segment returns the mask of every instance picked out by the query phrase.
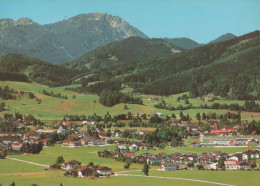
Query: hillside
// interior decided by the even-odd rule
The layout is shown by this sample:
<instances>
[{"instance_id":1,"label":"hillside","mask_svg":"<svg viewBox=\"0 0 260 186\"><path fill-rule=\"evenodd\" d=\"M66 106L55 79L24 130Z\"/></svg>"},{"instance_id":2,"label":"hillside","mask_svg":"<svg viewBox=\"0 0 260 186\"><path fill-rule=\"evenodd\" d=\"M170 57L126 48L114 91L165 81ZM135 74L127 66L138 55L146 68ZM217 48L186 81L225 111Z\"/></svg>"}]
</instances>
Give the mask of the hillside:
<instances>
[{"instance_id":1,"label":"hillside","mask_svg":"<svg viewBox=\"0 0 260 186\"><path fill-rule=\"evenodd\" d=\"M172 43L176 46L181 47L179 48L189 49L187 50L191 49L196 48L202 45L200 44L195 41L188 38L182 37L184 38L166 38L164 39Z\"/></svg>"},{"instance_id":2,"label":"hillside","mask_svg":"<svg viewBox=\"0 0 260 186\"><path fill-rule=\"evenodd\" d=\"M19 81L33 81L50 86L59 86L66 85L70 84L73 77L79 73L77 71L68 69L60 66L54 65L32 58L18 54L9 54L4 56L0 57L0 67L1 65L0 74L0 81L6 80Z\"/></svg>"},{"instance_id":3,"label":"hillside","mask_svg":"<svg viewBox=\"0 0 260 186\"><path fill-rule=\"evenodd\" d=\"M168 56L161 58L147 60L132 64L117 66L114 70L114 72L121 72L122 78L118 78L118 74L114 74L116 78L112 79L108 82L100 83L96 85L86 87L87 90L92 91L99 90L98 87L102 87L108 89L112 89L116 83L127 85L142 93L160 95L169 95L183 92L190 91L190 96L195 97L202 96L211 93L223 97L235 99L260 99L259 96L260 89L259 85L260 79L260 69L255 67L260 67L260 32L256 31L233 39L204 46L188 51L173 55Z\"/></svg>"},{"instance_id":4,"label":"hillside","mask_svg":"<svg viewBox=\"0 0 260 186\"><path fill-rule=\"evenodd\" d=\"M87 68L92 70L111 67L115 65L125 64L128 63L135 62L146 59L156 57L163 57L175 53L181 52L181 49L166 41L162 39L146 39L139 37L132 37L119 41L114 42L103 47L100 47L88 53L76 60L69 63L63 64L66 66L73 69L79 69L81 70Z\"/></svg>"},{"instance_id":5,"label":"hillside","mask_svg":"<svg viewBox=\"0 0 260 186\"><path fill-rule=\"evenodd\" d=\"M155 95L142 95L143 105L135 104L127 104L128 109L124 111L124 105L126 104L121 103L111 107L106 107L99 103L99 98L97 95L89 94L84 94L72 92L64 89L71 87L81 86L79 85L68 86L51 88L44 85L32 82L33 83L9 81L0 81L0 87L10 86L8 87L19 92L19 91L30 92L34 94L36 98L42 99L40 105L35 98L31 99L26 95L22 95L14 94L18 98L15 100L4 100L0 98L0 102L4 102L9 109L5 110L4 112L0 112L0 117L3 117L5 113L13 114L16 110L25 115L32 114L38 119L45 120L59 120L63 119L64 114L75 115L91 115L94 113L103 117L108 111L113 116L120 114L127 114L128 112L135 113L150 113L161 112L166 115L170 115L173 113L179 116L180 110L167 110L154 107L155 101L149 101L148 98ZM189 113L190 117L195 118L197 113L200 112L210 113L215 112L219 114L225 114L229 110L223 109L190 109L181 111L185 114ZM175 95L171 95L167 97L163 97L167 104L176 105L186 105L184 100L178 101L176 99L184 94L177 94ZM208 106L214 103L226 104L239 103L239 105L243 105L245 101L239 101L217 100L213 102L207 102ZM249 113L245 112L242 119L247 120L260 119L260 115L259 113ZM39 92L43 90L57 94L66 95L69 99L63 99L45 95ZM207 103L203 100L200 100L189 98L189 102L195 106L199 106ZM252 119L252 114L255 116Z\"/></svg>"},{"instance_id":6,"label":"hillside","mask_svg":"<svg viewBox=\"0 0 260 186\"><path fill-rule=\"evenodd\" d=\"M214 40L209 42L209 44L214 43L215 43L219 42L224 41L235 38L236 37L238 37L231 33L227 33L223 35L222 35Z\"/></svg>"},{"instance_id":7,"label":"hillside","mask_svg":"<svg viewBox=\"0 0 260 186\"><path fill-rule=\"evenodd\" d=\"M4 55L10 53L17 53L43 60L56 64L67 61L73 60L96 48L118 40L133 36L137 36L147 38L147 36L140 31L129 24L126 21L119 17L110 15L103 13L93 13L91 14L82 14L56 23L45 25L41 25L27 18L22 18L17 21L9 19L4 19L0 20L0 46L5 48L5 50L1 51L0 55Z\"/></svg>"}]
</instances>

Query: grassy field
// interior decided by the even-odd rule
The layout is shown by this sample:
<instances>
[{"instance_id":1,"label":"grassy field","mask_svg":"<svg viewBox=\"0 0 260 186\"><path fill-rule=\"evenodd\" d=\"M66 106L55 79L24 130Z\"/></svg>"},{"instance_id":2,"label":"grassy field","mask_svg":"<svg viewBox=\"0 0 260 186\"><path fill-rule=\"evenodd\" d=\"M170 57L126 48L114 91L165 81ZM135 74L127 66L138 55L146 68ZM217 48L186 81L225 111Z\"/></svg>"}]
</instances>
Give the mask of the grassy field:
<instances>
[{"instance_id":1,"label":"grassy field","mask_svg":"<svg viewBox=\"0 0 260 186\"><path fill-rule=\"evenodd\" d=\"M179 180L160 179L156 178L146 177L125 177L115 176L108 178L103 178L95 179L85 178L83 179L79 178L65 177L57 173L52 173L48 174L31 175L15 176L4 176L4 177L0 175L0 182L4 185L8 185L15 181L16 185L21 186L27 186L32 184L34 183L39 185L37 186L58 186L62 183L63 186L84 186L88 185L93 186L99 185L120 186L124 185L125 186L141 186L160 185L164 184L165 185L184 185L199 186L210 185L208 184L195 182Z\"/></svg>"},{"instance_id":2,"label":"grassy field","mask_svg":"<svg viewBox=\"0 0 260 186\"><path fill-rule=\"evenodd\" d=\"M10 155L9 157L17 158L18 159L25 160L33 162L38 163L49 165L55 163L56 160L58 156L63 156L66 162L72 159L73 159L77 160L81 162L85 165L92 161L96 164L110 167L114 171L120 171L124 170L123 166L126 164L122 162L116 162L115 160L111 159L98 157L97 154L98 151L111 150L115 149L115 146L97 147L89 147L75 148L71 148L63 147L59 145L55 145L57 146L49 147L45 147L41 153L39 154L17 155ZM131 164L130 170L132 170L141 169L141 165L137 164L133 164L132 166Z\"/></svg>"},{"instance_id":3,"label":"grassy field","mask_svg":"<svg viewBox=\"0 0 260 186\"><path fill-rule=\"evenodd\" d=\"M44 172L43 167L38 166L21 162L17 161L15 161L7 159L0 159L0 174L16 173L20 173L37 172Z\"/></svg>"},{"instance_id":4,"label":"grassy field","mask_svg":"<svg viewBox=\"0 0 260 186\"><path fill-rule=\"evenodd\" d=\"M0 118L6 113L13 113L17 111L23 114L33 114L36 118L48 121L59 120L63 118L64 114L79 115L91 115L94 113L103 116L108 112L112 115L125 114L129 112L136 113L142 112L143 113L152 114L156 112L161 112L165 115L170 115L174 113L178 116L180 112L179 110L175 111L171 111L163 109L158 109L154 107L155 101L149 101L148 98L155 95L143 95L142 98L145 105L129 104L127 105L129 109L125 110L123 109L125 104L118 104L112 107L105 107L99 103L99 96L90 94L85 95L65 90L65 88L72 87L76 87L80 85L76 85L54 88L50 88L46 86L35 83L14 82L6 81L0 81L0 87L7 86L16 90L22 90L28 92L33 92L35 96L41 99L43 103L39 104L37 103L36 99L29 99L27 95L17 100L0 100L0 102L4 101L8 110L0 113ZM219 109L191 109L182 111L186 116L187 112L193 119L198 112L202 113L204 112L206 113L215 112L218 114L223 114L227 113L227 110ZM172 96L164 97L159 97L159 100L164 99L166 103L176 107L181 104L185 106L184 101L177 102L176 100L178 96L183 94L177 94ZM254 113L242 112L242 120L260 120L260 113ZM49 92L60 93L63 95L67 95L69 99L62 99L48 96L38 93L43 90L47 90ZM194 106L198 106L207 102L195 99L188 99ZM232 103L236 103L243 104L245 101L235 101L219 100L214 102L231 104ZM71 98L74 94L77 98ZM212 104L211 102L206 104Z\"/></svg>"},{"instance_id":5,"label":"grassy field","mask_svg":"<svg viewBox=\"0 0 260 186\"><path fill-rule=\"evenodd\" d=\"M82 162L82 164L87 164L91 161L97 164L106 166L111 167L113 171L117 172L118 171L123 171L124 169L123 167L125 163L116 161L112 159L98 157L97 154L98 151L110 150L114 150L116 146L97 147L93 147L71 148L63 147L59 145L56 145L52 147L45 147L41 153L39 154L15 155L8 156L11 157L23 160L31 161L37 163L49 165L55 163L58 156L63 156L66 161L73 159L75 159ZM170 154L177 151L183 154L185 153L192 152L199 154L202 152L212 152L217 150L225 152L229 154L245 151L248 149L246 147L238 148L240 147L232 148L220 148L208 147L204 148L182 147L166 147L165 149L161 150L138 151L137 154L142 154L146 152L154 153L165 152L166 154ZM140 170L142 167L142 165L136 164L132 164L129 170ZM255 147L251 147L251 148L260 150L260 148Z\"/></svg>"},{"instance_id":6,"label":"grassy field","mask_svg":"<svg viewBox=\"0 0 260 186\"><path fill-rule=\"evenodd\" d=\"M97 184L107 185L159 185L163 184L168 185L211 185L209 184L189 181L165 179L146 177L123 177L119 176L108 178L93 179L87 178L86 179L66 177L63 176L64 171L52 171L50 170L44 171L42 167L12 160L5 159L0 161L0 182L4 185L10 185L14 180L17 185L30 185L34 183L41 185L58 185L61 183L64 185L99 185ZM112 150L116 146L100 147L67 148L59 145L56 145L52 147L45 147L40 154L16 155L12 155L8 156L11 157L23 160L49 165L54 163L58 156L62 155L66 161L74 159L81 161L83 165L87 164L91 161L99 165L111 167L114 172L126 171L123 167L125 163L106 158L101 158L97 156L97 151ZM257 185L257 178L260 172L254 171L178 171L170 172L150 171L149 175L154 176L185 178L195 179L240 185ZM154 153L163 152L169 154L176 151L183 153L186 153L191 151L198 154L205 151L211 152L215 150L219 150L230 153L240 152L246 150L246 148L219 148L217 149L212 147L208 148L197 148L187 147L183 148L179 147L176 148L168 147L163 150L154 150L148 151ZM143 165L135 164L131 164L129 171L142 169ZM137 172L123 173L123 172L119 174L126 174L143 175L143 172ZM152 166L151 169L160 168L157 166ZM147 151L142 151L138 153L143 153ZM238 179L233 179L235 177Z\"/></svg>"},{"instance_id":7,"label":"grassy field","mask_svg":"<svg viewBox=\"0 0 260 186\"><path fill-rule=\"evenodd\" d=\"M167 171L163 172L157 171L150 171L149 175L152 176L173 177L182 178L186 178L202 180L216 182L228 184L241 185L247 185L254 186L259 185L259 181L260 171L208 171L194 171L190 170L188 171ZM141 172L133 172L129 173L124 173L126 174L143 175L143 173Z\"/></svg>"}]
</instances>

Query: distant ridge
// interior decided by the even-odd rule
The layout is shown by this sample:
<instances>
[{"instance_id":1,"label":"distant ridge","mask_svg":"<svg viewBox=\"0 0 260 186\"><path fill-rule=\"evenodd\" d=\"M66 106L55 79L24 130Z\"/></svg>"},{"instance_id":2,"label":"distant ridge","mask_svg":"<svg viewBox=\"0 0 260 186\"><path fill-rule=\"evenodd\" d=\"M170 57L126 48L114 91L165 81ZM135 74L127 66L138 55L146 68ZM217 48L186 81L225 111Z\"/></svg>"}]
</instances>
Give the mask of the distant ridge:
<instances>
[{"instance_id":1,"label":"distant ridge","mask_svg":"<svg viewBox=\"0 0 260 186\"><path fill-rule=\"evenodd\" d=\"M191 49L196 48L202 45L193 40L188 38L182 37L184 38L175 38L169 39L171 38L165 38L165 40L166 40L173 43L175 45L182 48L187 49Z\"/></svg>"},{"instance_id":2,"label":"distant ridge","mask_svg":"<svg viewBox=\"0 0 260 186\"><path fill-rule=\"evenodd\" d=\"M219 42L224 41L235 38L236 36L237 38L237 36L231 33L227 33L223 35L222 35L216 39L212 41L208 42L210 43L208 44L215 43Z\"/></svg>"},{"instance_id":3,"label":"distant ridge","mask_svg":"<svg viewBox=\"0 0 260 186\"><path fill-rule=\"evenodd\" d=\"M55 64L59 64L66 61L71 61L96 48L112 42L124 39L129 37L136 36L144 38L148 37L139 30L131 25L121 18L117 16L113 16L105 13L92 13L88 14L83 14L51 24L41 25L28 18L22 18L17 21L9 19L0 19L0 46L6 49L0 53L1 56L15 51L17 53L36 58Z\"/></svg>"}]
</instances>

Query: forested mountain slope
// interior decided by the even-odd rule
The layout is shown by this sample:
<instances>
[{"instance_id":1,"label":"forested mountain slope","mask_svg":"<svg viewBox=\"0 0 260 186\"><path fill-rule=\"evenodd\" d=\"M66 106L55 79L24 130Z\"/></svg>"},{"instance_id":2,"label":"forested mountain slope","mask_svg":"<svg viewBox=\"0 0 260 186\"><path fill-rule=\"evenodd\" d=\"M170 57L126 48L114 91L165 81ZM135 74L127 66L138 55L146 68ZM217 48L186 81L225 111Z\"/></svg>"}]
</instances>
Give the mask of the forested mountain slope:
<instances>
[{"instance_id":1,"label":"forested mountain slope","mask_svg":"<svg viewBox=\"0 0 260 186\"><path fill-rule=\"evenodd\" d=\"M164 57L171 54L181 52L181 48L177 47L171 43L166 41L162 39L146 39L139 37L132 37L119 41L114 42L102 47L100 47L88 53L76 60L65 64L64 65L70 68L75 69L89 69L94 70L104 68L109 68L115 65L125 64L155 57Z\"/></svg>"},{"instance_id":2,"label":"forested mountain slope","mask_svg":"<svg viewBox=\"0 0 260 186\"><path fill-rule=\"evenodd\" d=\"M245 35L225 41L207 45L181 53L159 58L154 58L149 60L145 60L130 64L118 66L114 69L108 72L114 74L115 78L110 79L108 82L104 82L98 85L94 85L96 90L98 86L108 89L112 89L113 86L108 87L107 85L115 85L115 82L133 87L137 91L148 94L165 95L169 95L189 91L191 96L194 97L205 95L212 92L213 94L236 99L259 99L260 93L260 31L256 31ZM88 86L88 90L94 90L94 87Z\"/></svg>"},{"instance_id":3,"label":"forested mountain slope","mask_svg":"<svg viewBox=\"0 0 260 186\"><path fill-rule=\"evenodd\" d=\"M18 54L11 54L0 57L0 81L6 80L17 81L33 81L50 86L59 86L71 84L71 79L79 73L78 71L68 69L64 67L50 64L39 60Z\"/></svg>"}]
</instances>

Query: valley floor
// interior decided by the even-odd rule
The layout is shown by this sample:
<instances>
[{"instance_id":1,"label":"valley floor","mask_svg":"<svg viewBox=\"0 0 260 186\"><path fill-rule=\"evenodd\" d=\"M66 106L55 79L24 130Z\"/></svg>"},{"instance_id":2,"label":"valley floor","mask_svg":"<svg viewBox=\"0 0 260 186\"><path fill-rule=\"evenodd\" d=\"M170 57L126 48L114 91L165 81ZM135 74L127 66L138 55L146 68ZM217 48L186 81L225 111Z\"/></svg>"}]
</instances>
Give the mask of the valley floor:
<instances>
[{"instance_id":1,"label":"valley floor","mask_svg":"<svg viewBox=\"0 0 260 186\"><path fill-rule=\"evenodd\" d=\"M257 185L259 182L260 171L213 171L207 170L203 171L193 170L165 171L165 172L154 170L160 168L157 166L151 166L149 176L146 176L141 172L142 166L141 164L131 164L130 169L126 171L123 167L125 163L115 161L112 159L97 157L97 150L114 149L114 146L108 147L94 147L72 148L66 148L58 145L51 147L45 147L40 154L16 155L9 155L8 158L16 158L14 159L0 159L0 183L4 185L9 185L14 181L17 185L26 186L32 184L56 186L61 184L71 186L75 185L79 186L84 185L152 185L231 185ZM97 179L85 178L76 178L63 176L65 171L44 170L43 165L49 165L55 162L56 158L61 154L65 160L75 159L82 162L82 164L86 164L91 161L97 164L111 167L115 174L115 176L103 177ZM192 148L177 148L168 147L164 150L166 153L176 151L184 152L192 150ZM193 148L198 153L202 148ZM212 151L216 150L214 147L206 150ZM23 162L15 159L26 160ZM233 149L235 153L238 149ZM155 154L160 151L154 151ZM230 152L229 148L226 152ZM30 164L31 161L35 164ZM224 151L226 149L220 149Z\"/></svg>"}]
</instances>

